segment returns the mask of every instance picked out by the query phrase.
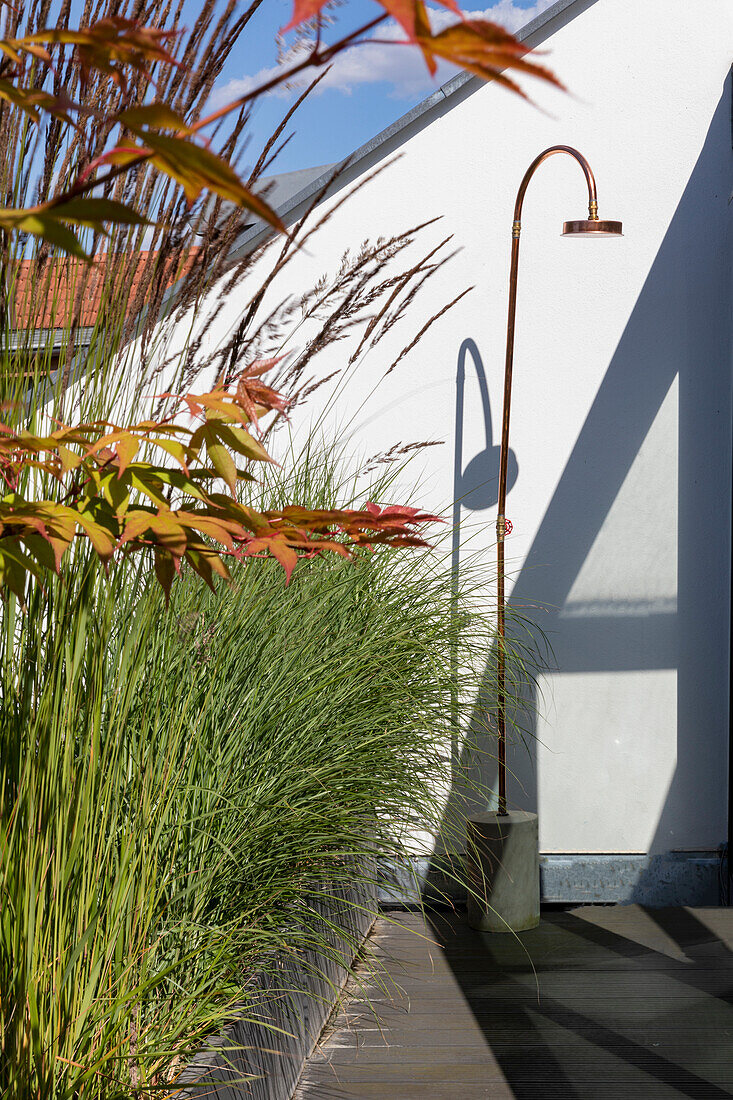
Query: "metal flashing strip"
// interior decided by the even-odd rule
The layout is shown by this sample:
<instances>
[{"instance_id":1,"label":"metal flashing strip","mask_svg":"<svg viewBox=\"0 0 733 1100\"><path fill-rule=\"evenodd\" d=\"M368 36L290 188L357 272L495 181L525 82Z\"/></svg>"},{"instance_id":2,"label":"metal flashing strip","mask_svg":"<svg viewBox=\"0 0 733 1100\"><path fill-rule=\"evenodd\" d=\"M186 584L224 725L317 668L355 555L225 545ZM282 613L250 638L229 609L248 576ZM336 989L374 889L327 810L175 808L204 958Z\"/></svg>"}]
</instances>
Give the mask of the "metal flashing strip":
<instances>
[{"instance_id":1,"label":"metal flashing strip","mask_svg":"<svg viewBox=\"0 0 733 1100\"><path fill-rule=\"evenodd\" d=\"M720 852L714 851L670 852L653 855L641 854L594 854L542 855L540 860L541 896L545 902L577 903L610 902L647 905L652 907L671 906L718 905L720 901L720 883L721 859Z\"/></svg>"},{"instance_id":2,"label":"metal flashing strip","mask_svg":"<svg viewBox=\"0 0 733 1100\"><path fill-rule=\"evenodd\" d=\"M678 906L718 906L721 902L721 886L723 873L721 850L712 849L688 852L670 852L652 855L640 853L585 853L541 854L540 859L540 888L542 903L585 904L602 903L639 904L651 907ZM408 866L383 868L385 882L378 892L382 907L412 905L422 901L441 902L465 902L465 891L460 884L462 877L460 856L435 858L415 857Z\"/></svg>"}]
</instances>

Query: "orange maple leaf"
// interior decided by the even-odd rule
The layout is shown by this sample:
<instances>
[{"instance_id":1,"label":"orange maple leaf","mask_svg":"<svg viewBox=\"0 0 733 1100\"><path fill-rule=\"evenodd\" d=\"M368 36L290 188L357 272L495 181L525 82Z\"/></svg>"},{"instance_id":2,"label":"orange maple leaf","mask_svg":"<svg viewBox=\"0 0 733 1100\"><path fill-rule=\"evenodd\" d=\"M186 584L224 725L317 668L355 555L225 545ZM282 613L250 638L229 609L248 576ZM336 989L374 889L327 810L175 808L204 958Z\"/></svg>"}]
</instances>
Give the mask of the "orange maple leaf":
<instances>
[{"instance_id":1,"label":"orange maple leaf","mask_svg":"<svg viewBox=\"0 0 733 1100\"><path fill-rule=\"evenodd\" d=\"M411 42L418 42L418 36L430 27L423 0L377 0L385 10L403 29ZM329 0L294 0L293 16L290 22L283 30L287 31L300 24L316 17ZM461 12L456 0L436 0L434 1L460 17Z\"/></svg>"},{"instance_id":2,"label":"orange maple leaf","mask_svg":"<svg viewBox=\"0 0 733 1100\"><path fill-rule=\"evenodd\" d=\"M494 80L523 97L528 98L517 83L505 74L507 69L539 78L564 91L564 87L549 69L527 58L528 49L503 27L490 21L478 19L464 19L435 34L419 32L417 40L428 62L431 71L435 71L436 58L446 60L486 80Z\"/></svg>"}]
</instances>

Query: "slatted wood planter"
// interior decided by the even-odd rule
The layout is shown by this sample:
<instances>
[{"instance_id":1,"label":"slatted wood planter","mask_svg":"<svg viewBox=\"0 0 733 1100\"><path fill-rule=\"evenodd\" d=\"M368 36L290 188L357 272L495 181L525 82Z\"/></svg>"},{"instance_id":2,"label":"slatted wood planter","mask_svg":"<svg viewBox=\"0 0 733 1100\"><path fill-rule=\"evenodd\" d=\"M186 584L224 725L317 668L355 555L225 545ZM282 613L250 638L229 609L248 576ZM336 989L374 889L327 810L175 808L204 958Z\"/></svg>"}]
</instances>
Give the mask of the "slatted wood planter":
<instances>
[{"instance_id":1,"label":"slatted wood planter","mask_svg":"<svg viewBox=\"0 0 733 1100\"><path fill-rule=\"evenodd\" d=\"M329 950L308 950L294 956L280 955L259 973L252 976L247 1005L218 1036L212 1037L177 1081L178 1089L172 1094L179 1100L244 1100L290 1100L304 1064L309 1057L347 979L351 963L374 922L377 910L376 891L361 881L352 888L337 887L329 891L329 896L314 898L310 905L317 931L328 938Z\"/></svg>"}]
</instances>

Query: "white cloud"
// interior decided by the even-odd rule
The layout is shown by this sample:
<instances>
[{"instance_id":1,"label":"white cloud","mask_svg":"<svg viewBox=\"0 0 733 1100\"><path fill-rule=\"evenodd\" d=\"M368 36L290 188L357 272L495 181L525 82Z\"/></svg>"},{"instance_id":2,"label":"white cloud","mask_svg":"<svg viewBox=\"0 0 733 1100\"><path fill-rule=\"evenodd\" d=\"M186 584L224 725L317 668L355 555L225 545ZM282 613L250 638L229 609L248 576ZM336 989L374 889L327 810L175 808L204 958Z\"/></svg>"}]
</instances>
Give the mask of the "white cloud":
<instances>
[{"instance_id":1,"label":"white cloud","mask_svg":"<svg viewBox=\"0 0 733 1100\"><path fill-rule=\"evenodd\" d=\"M394 46L380 42L352 48L337 56L328 72L319 85L317 90L336 89L347 95L360 86L383 82L391 85L390 95L396 98L412 98L417 95L428 94L451 76L457 70L448 64L440 65L435 78L431 78L419 51L413 47ZM514 32L545 10L555 0L537 0L531 7L518 7L513 0L500 0L484 10L465 12L466 17L490 19L503 25ZM279 65L229 82L214 93L216 103L223 103L241 96L268 81L282 71ZM446 9L430 8L429 13L433 30L439 30L456 20ZM303 88L316 73L309 69L288 88L281 85L272 94L290 98L293 88ZM393 22L376 31L380 40L400 41L405 37L402 30ZM303 52L292 52L287 65L291 65L303 56Z\"/></svg>"}]
</instances>

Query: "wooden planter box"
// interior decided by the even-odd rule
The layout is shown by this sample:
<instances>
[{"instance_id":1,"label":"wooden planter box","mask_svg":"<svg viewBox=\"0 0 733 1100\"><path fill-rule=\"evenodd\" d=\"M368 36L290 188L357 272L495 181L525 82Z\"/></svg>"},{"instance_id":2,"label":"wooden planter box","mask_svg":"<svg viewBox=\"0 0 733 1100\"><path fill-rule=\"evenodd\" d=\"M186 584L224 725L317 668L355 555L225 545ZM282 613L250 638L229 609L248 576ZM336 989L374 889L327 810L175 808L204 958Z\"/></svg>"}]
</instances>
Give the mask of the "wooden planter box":
<instances>
[{"instance_id":1,"label":"wooden planter box","mask_svg":"<svg viewBox=\"0 0 733 1100\"><path fill-rule=\"evenodd\" d=\"M220 1034L211 1039L181 1075L170 1095L178 1100L192 1100L205 1097L209 1100L290 1100L305 1062L315 1045L348 975L347 969L374 922L377 906L376 891L362 882L352 888L336 887L327 897L317 897L310 904L331 944L330 952L308 950L297 956L278 956L270 967L253 976L249 1003Z\"/></svg>"}]
</instances>

